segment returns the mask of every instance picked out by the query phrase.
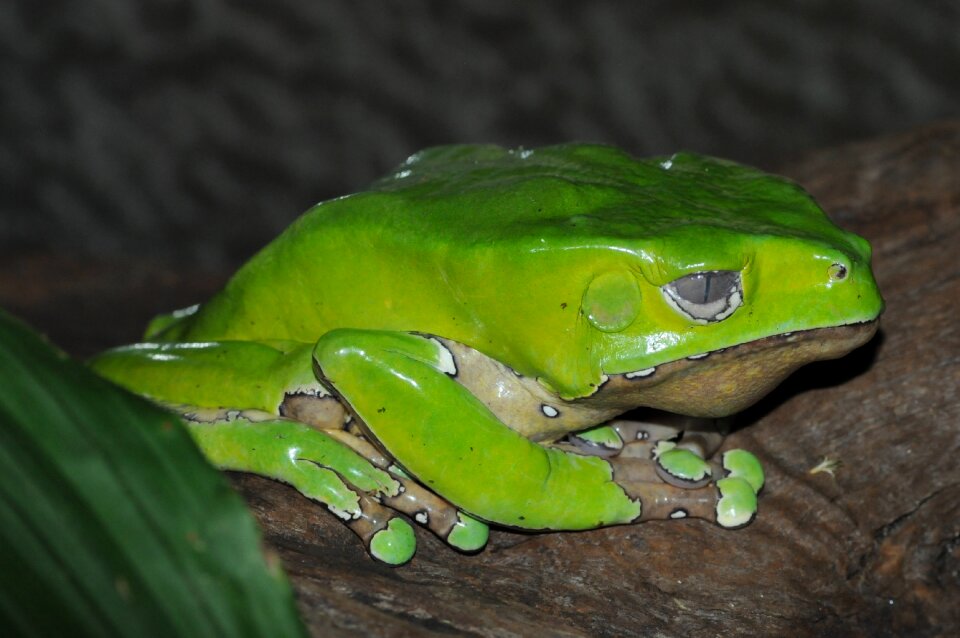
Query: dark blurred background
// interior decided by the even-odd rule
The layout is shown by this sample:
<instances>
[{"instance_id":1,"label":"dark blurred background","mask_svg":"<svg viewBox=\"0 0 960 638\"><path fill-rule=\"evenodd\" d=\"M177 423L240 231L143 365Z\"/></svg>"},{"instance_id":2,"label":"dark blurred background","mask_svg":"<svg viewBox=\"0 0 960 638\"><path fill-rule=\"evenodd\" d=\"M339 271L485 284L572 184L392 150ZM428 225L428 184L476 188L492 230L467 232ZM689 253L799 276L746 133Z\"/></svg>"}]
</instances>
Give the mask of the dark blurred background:
<instances>
[{"instance_id":1,"label":"dark blurred background","mask_svg":"<svg viewBox=\"0 0 960 638\"><path fill-rule=\"evenodd\" d=\"M452 142L486 142L529 146L573 140L610 142L641 155L693 149L768 167L813 149L960 114L960 1L814 0L803 2L538 2L414 0L399 2L343 0L6 0L0 4L0 250L53 250L108 259L134 256L219 269L244 259L315 201L359 189L421 147Z\"/></svg>"}]
</instances>

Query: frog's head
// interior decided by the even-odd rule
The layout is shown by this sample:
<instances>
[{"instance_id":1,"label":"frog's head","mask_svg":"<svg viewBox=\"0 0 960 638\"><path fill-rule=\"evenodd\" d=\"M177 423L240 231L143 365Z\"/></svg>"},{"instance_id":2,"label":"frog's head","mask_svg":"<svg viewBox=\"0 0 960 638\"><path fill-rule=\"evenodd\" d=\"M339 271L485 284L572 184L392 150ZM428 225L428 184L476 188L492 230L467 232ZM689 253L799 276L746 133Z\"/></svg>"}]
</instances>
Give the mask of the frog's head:
<instances>
[{"instance_id":1,"label":"frog's head","mask_svg":"<svg viewBox=\"0 0 960 638\"><path fill-rule=\"evenodd\" d=\"M704 237L708 242L699 254L678 258L666 247L685 243L666 240L656 258L601 270L587 285L582 299L583 333L589 340L604 379L600 396L627 406L644 405L701 416L721 416L742 410L760 398L797 368L812 361L840 357L867 341L875 332L882 303L869 268L869 248L861 238L846 234L846 245L831 244L820 239L771 235L746 235L694 225L680 231Z\"/></svg>"},{"instance_id":2,"label":"frog's head","mask_svg":"<svg viewBox=\"0 0 960 638\"><path fill-rule=\"evenodd\" d=\"M870 247L865 240L834 225L806 192L790 181L727 161L688 154L638 161L608 147L570 146L532 152L524 158L541 162L513 187L514 206L530 208L529 215L515 215L499 230L497 269L510 262L506 296L518 365L539 376L543 383L569 398L590 395L625 406L642 405L706 416L733 413L756 401L801 364L840 356L871 338L883 304L870 269Z\"/></svg>"},{"instance_id":3,"label":"frog's head","mask_svg":"<svg viewBox=\"0 0 960 638\"><path fill-rule=\"evenodd\" d=\"M438 329L456 335L464 324L480 328L465 335L470 344L569 398L586 397L622 408L644 405L705 416L731 413L751 404L803 363L840 356L870 338L883 305L870 269L870 248L866 241L835 226L807 193L791 181L731 162L689 154L639 160L609 146L567 145L527 151L508 151L495 147L444 147L416 156L380 189L403 191L416 214L405 219L410 228L420 227L418 242L429 238L431 258L440 261L454 298L466 311Z\"/></svg>"},{"instance_id":4,"label":"frog's head","mask_svg":"<svg viewBox=\"0 0 960 638\"><path fill-rule=\"evenodd\" d=\"M606 235L607 254L597 251L586 260L592 272L581 297L578 335L590 346L591 362L601 374L597 400L607 400L627 406L644 405L701 416L721 416L739 411L759 399L797 368L812 361L840 357L873 336L883 304L870 269L870 247L866 241L833 225L807 193L789 181L731 163L686 154L659 161L660 170L674 182L671 196L659 195L652 215L638 216L633 229L623 202L577 221Z\"/></svg>"}]
</instances>

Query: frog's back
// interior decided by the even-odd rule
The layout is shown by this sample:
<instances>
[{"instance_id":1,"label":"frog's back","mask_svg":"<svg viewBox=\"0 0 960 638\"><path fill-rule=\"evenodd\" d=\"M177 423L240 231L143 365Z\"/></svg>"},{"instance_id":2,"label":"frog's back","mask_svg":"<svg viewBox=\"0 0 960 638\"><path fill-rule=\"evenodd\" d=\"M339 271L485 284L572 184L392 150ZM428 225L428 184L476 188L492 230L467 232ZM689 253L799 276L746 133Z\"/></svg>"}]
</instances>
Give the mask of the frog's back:
<instances>
[{"instance_id":1,"label":"frog's back","mask_svg":"<svg viewBox=\"0 0 960 638\"><path fill-rule=\"evenodd\" d=\"M222 292L195 313L172 321L159 336L168 339L294 339L308 342L337 327L419 330L475 342L482 339L483 316L478 318L476 286L487 286L492 299L509 286L535 286L529 279L545 269L542 259L591 252L632 253L637 260L648 259L669 234L682 244L689 228L722 229L722 236L772 234L826 238L855 252L864 250L851 236L836 228L809 197L793 183L729 162L688 154L637 160L614 148L595 145L568 145L532 150L507 150L493 146L454 146L429 149L413 156L366 192L317 204L242 268ZM463 297L472 296L467 308Z\"/></svg>"}]
</instances>

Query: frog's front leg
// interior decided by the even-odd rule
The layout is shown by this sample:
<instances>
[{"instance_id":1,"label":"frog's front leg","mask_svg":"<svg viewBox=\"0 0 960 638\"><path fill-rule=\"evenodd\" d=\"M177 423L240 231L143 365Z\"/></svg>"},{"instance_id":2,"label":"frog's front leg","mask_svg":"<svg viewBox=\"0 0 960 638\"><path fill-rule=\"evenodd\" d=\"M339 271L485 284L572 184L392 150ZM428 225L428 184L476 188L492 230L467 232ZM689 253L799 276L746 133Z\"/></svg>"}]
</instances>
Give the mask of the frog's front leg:
<instances>
[{"instance_id":1,"label":"frog's front leg","mask_svg":"<svg viewBox=\"0 0 960 638\"><path fill-rule=\"evenodd\" d=\"M458 382L458 359L439 339L415 334L364 330L335 330L321 338L314 352L317 376L340 397L373 439L420 481L467 512L490 522L526 529L584 529L653 518L702 517L732 528L748 523L756 511L756 489L742 476L728 476L700 489L682 489L663 482L646 471L650 464L630 463L577 454L535 443L502 423L486 405Z\"/></svg>"}]
</instances>

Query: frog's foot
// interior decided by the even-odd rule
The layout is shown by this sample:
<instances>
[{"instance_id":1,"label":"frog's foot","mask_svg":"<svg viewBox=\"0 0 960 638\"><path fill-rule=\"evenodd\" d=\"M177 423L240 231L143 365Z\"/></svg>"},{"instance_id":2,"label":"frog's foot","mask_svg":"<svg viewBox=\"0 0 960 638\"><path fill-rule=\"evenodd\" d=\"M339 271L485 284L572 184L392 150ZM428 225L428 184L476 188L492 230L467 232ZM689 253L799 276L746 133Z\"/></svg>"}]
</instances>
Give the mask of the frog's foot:
<instances>
[{"instance_id":1,"label":"frog's foot","mask_svg":"<svg viewBox=\"0 0 960 638\"><path fill-rule=\"evenodd\" d=\"M464 510L484 520L523 529L585 529L637 520L642 506L611 479L612 469L606 461L539 445L506 426L492 410L460 383L472 371L441 339L413 333L341 329L327 333L318 342L314 353L316 374L349 409L367 437L401 462L418 481Z\"/></svg>"},{"instance_id":2,"label":"frog's foot","mask_svg":"<svg viewBox=\"0 0 960 638\"><path fill-rule=\"evenodd\" d=\"M637 467L653 470L662 481L680 488L695 489L701 487L730 471L724 464L724 458L711 458L723 439L722 426L714 419L702 419L666 413L656 413L657 422L618 419L603 425L570 435L561 446L584 454L635 460ZM762 471L755 462L760 482L762 486Z\"/></svg>"},{"instance_id":3,"label":"frog's foot","mask_svg":"<svg viewBox=\"0 0 960 638\"><path fill-rule=\"evenodd\" d=\"M198 445L213 464L222 469L249 472L288 483L309 498L323 504L361 538L372 556L388 564L397 565L407 562L415 551L416 543L412 528L407 522L379 502L384 495L397 495L401 485L387 473L373 466L338 441L302 424L254 410L219 410L197 409L184 413L190 431Z\"/></svg>"},{"instance_id":4,"label":"frog's foot","mask_svg":"<svg viewBox=\"0 0 960 638\"><path fill-rule=\"evenodd\" d=\"M654 461L632 457L610 459L614 481L623 487L626 492L644 503L641 520L695 517L712 521L725 528L733 529L745 526L751 522L757 511L757 494L763 486L764 476L759 461L750 453L739 449L727 451L710 464L688 450L678 448L667 442L661 442Z\"/></svg>"},{"instance_id":5,"label":"frog's foot","mask_svg":"<svg viewBox=\"0 0 960 638\"><path fill-rule=\"evenodd\" d=\"M672 470L683 477L682 482L672 477L666 481L659 463L649 463L636 458L611 459L614 481L644 505L640 520L692 518L703 518L728 529L736 529L749 524L757 514L757 494L763 486L763 471L755 456L743 450L731 450L723 454L719 462L705 468L709 475L705 477L699 475L704 468L697 463L698 457L686 450L678 450L683 453ZM691 481L691 474L696 475L697 481ZM669 460L667 465L673 465L675 460ZM660 456L668 456L669 449Z\"/></svg>"}]
</instances>

